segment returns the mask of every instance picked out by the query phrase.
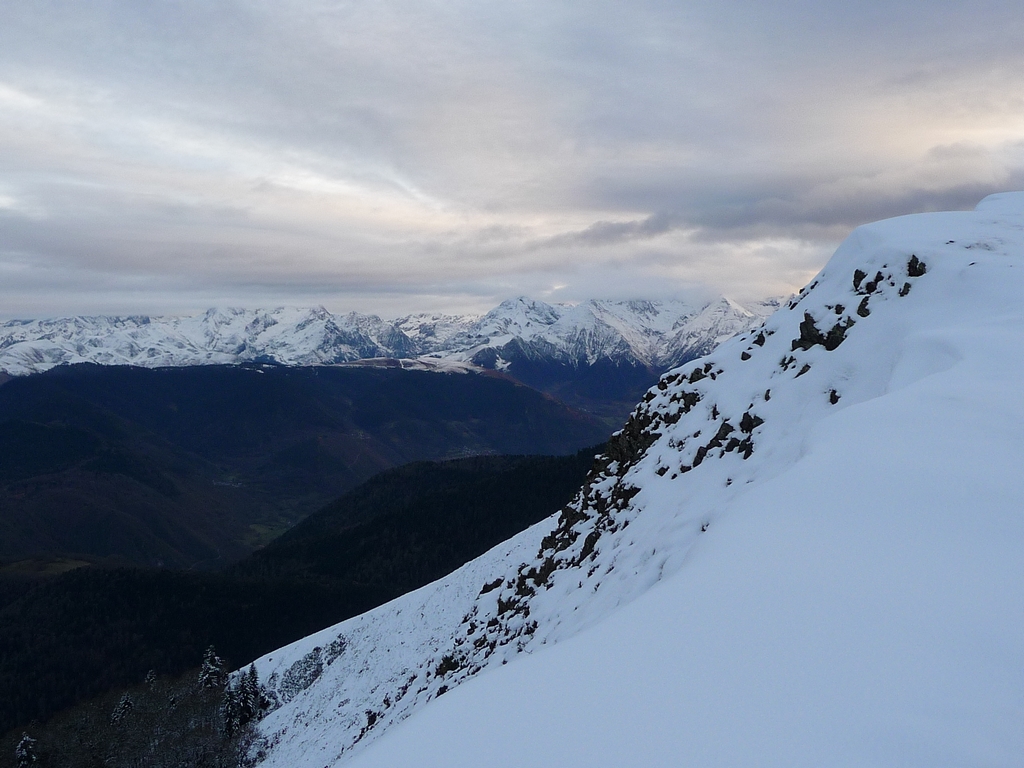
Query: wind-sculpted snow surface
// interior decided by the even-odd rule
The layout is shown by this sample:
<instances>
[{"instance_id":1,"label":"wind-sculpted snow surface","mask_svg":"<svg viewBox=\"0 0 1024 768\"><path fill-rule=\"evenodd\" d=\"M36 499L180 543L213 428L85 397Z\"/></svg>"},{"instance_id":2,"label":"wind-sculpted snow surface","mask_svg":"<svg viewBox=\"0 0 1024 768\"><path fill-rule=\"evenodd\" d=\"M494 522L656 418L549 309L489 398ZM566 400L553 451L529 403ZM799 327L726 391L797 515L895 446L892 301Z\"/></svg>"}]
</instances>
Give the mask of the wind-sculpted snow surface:
<instances>
[{"instance_id":1,"label":"wind-sculpted snow surface","mask_svg":"<svg viewBox=\"0 0 1024 768\"><path fill-rule=\"evenodd\" d=\"M263 658L256 665L273 686L300 660L343 647L310 685L261 722L269 766L375 765L1016 765L1024 747L1024 511L1024 389L1024 197L1023 193L985 199L976 212L918 215L858 228L811 284L759 327L660 378L613 440L576 499L559 513L437 583Z\"/></svg>"}]
</instances>

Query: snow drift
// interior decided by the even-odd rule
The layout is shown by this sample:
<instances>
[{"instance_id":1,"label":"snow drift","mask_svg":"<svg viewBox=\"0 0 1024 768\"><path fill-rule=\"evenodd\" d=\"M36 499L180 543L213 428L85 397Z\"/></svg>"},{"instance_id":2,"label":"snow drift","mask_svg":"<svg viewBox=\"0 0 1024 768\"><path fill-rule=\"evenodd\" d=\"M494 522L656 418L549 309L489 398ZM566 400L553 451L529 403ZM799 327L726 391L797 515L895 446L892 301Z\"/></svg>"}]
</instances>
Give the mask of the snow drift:
<instances>
[{"instance_id":1,"label":"snow drift","mask_svg":"<svg viewBox=\"0 0 1024 768\"><path fill-rule=\"evenodd\" d=\"M1019 765L1024 749L1024 375L1024 192L988 197L972 212L926 214L883 221L856 229L810 286L760 326L661 378L636 409L572 505L433 585L278 651L256 662L283 705L261 722L267 766L691 765L706 766Z\"/></svg>"}]
</instances>

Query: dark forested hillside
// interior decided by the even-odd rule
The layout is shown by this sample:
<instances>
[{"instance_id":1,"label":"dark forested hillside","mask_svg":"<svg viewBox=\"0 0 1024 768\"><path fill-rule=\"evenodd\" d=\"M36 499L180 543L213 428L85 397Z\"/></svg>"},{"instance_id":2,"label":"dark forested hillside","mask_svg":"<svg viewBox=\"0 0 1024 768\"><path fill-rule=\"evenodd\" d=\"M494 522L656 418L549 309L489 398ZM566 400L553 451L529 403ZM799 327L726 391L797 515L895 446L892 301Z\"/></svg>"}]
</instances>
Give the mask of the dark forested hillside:
<instances>
[{"instance_id":1,"label":"dark forested hillside","mask_svg":"<svg viewBox=\"0 0 1024 768\"><path fill-rule=\"evenodd\" d=\"M527 387L495 376L351 367L290 368L260 365L153 369L75 365L8 381L0 389L0 559L16 560L38 554L67 555L91 561L208 569L222 566L255 549L324 504L382 470L409 462L483 454L566 454L606 438L607 426Z\"/></svg>"},{"instance_id":2,"label":"dark forested hillside","mask_svg":"<svg viewBox=\"0 0 1024 768\"><path fill-rule=\"evenodd\" d=\"M562 507L581 485L592 462L593 449L568 457L510 456L482 457L439 463L418 462L379 475L296 526L266 547L228 570L233 576L260 579L297 578L307 581L343 581L369 589L384 588L398 595L451 572L453 563L463 563Z\"/></svg>"},{"instance_id":3,"label":"dark forested hillside","mask_svg":"<svg viewBox=\"0 0 1024 768\"><path fill-rule=\"evenodd\" d=\"M137 683L151 668L161 674L175 674L196 664L211 643L236 667L264 653L439 578L503 540L560 509L583 483L597 450L586 450L570 456L495 456L413 464L381 473L315 514L275 542L223 572L183 572L160 569L85 567L78 561L40 561L39 569L71 570L53 577L26 567L0 572L0 731L46 717L74 703L119 686Z\"/></svg>"}]
</instances>

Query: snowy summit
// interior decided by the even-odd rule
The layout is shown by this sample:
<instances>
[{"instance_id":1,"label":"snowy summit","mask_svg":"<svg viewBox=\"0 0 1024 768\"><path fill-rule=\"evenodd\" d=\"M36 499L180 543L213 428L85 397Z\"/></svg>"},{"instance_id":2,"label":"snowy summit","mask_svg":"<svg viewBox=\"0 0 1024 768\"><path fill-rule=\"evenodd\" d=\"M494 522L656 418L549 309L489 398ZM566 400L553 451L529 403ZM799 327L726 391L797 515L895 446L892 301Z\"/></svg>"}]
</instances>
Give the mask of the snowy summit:
<instances>
[{"instance_id":1,"label":"snowy summit","mask_svg":"<svg viewBox=\"0 0 1024 768\"><path fill-rule=\"evenodd\" d=\"M722 296L710 302L654 301L588 301L575 306L546 304L523 297L506 301L482 317L450 315L410 315L390 322L369 314L335 315L323 308L211 309L200 315L176 317L125 316L74 317L45 320L15 320L0 324L0 371L19 376L42 371L58 365L84 362L155 367L271 362L286 365L330 365L375 358L411 359L423 356L432 367L438 359L502 369L519 357L585 367L600 361L647 367L659 371L707 352L723 340L758 323L778 305L778 301L752 302L748 308Z\"/></svg>"},{"instance_id":2,"label":"snowy summit","mask_svg":"<svg viewBox=\"0 0 1024 768\"><path fill-rule=\"evenodd\" d=\"M759 327L666 374L638 405L572 505L433 585L270 654L255 665L282 705L260 723L266 767L587 765L592 766L1016 766L1024 752L1024 366L1024 192L987 197L974 212L922 214L857 228L808 287Z\"/></svg>"}]
</instances>

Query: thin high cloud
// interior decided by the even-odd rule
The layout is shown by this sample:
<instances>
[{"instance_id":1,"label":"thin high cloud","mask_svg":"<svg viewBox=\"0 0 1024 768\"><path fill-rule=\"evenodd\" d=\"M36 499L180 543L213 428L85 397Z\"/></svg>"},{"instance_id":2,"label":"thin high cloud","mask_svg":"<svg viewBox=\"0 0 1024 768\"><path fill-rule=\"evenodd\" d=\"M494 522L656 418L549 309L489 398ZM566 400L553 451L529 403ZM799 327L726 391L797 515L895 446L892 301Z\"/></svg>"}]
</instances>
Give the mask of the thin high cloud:
<instances>
[{"instance_id":1,"label":"thin high cloud","mask_svg":"<svg viewBox=\"0 0 1024 768\"><path fill-rule=\"evenodd\" d=\"M571 301L598 295L680 295L710 289L751 297L792 291L810 276L852 227L877 218L926 210L972 207L985 193L1024 186L1024 59L1018 47L1024 27L1017 5L1007 2L741 2L541 3L404 2L347 4L322 0L20 3L0 3L0 316L35 316L81 312L190 310L208 304L323 303L335 310L483 309L506 296L525 293Z\"/></svg>"}]
</instances>

